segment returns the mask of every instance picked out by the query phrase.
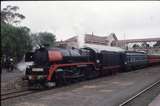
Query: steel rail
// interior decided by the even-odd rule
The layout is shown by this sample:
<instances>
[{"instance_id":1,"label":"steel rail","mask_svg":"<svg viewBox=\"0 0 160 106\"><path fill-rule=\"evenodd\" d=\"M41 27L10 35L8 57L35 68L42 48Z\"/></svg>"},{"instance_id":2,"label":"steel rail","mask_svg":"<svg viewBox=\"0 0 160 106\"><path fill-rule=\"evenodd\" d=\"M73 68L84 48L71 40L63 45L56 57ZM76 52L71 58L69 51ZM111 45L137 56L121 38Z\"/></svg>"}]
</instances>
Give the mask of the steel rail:
<instances>
[{"instance_id":1,"label":"steel rail","mask_svg":"<svg viewBox=\"0 0 160 106\"><path fill-rule=\"evenodd\" d=\"M160 78L159 80L155 82L149 86L138 93L125 101L118 106L123 106L130 102L134 99L141 95L142 94L146 92L152 88L159 83L160 83Z\"/></svg>"},{"instance_id":2,"label":"steel rail","mask_svg":"<svg viewBox=\"0 0 160 106\"><path fill-rule=\"evenodd\" d=\"M9 92L0 94L2 95L0 96L4 96L12 94L21 92L28 91L28 89L23 89L25 90L20 90Z\"/></svg>"},{"instance_id":3,"label":"steel rail","mask_svg":"<svg viewBox=\"0 0 160 106\"><path fill-rule=\"evenodd\" d=\"M24 90L22 91L15 92L11 93L13 92L2 95L0 100L2 101L13 98L23 96L37 92L39 91L34 91Z\"/></svg>"}]
</instances>

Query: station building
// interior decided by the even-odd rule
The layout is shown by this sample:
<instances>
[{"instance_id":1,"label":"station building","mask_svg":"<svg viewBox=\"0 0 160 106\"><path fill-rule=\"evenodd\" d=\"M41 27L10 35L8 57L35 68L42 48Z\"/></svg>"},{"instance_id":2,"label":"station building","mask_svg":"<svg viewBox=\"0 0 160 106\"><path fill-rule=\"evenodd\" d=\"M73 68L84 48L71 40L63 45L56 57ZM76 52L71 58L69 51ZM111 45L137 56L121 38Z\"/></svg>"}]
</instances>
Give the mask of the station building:
<instances>
[{"instance_id":1,"label":"station building","mask_svg":"<svg viewBox=\"0 0 160 106\"><path fill-rule=\"evenodd\" d=\"M105 36L100 36L94 35L93 33L91 34L87 34L76 36L74 36L64 41L60 41L56 42L56 46L61 47L70 48L74 47L75 48L79 48L84 46L85 45L97 45L101 46L99 45L106 46L110 46L114 45L112 43L113 41L117 41L118 40L115 34L113 33L109 34L111 35Z\"/></svg>"}]
</instances>

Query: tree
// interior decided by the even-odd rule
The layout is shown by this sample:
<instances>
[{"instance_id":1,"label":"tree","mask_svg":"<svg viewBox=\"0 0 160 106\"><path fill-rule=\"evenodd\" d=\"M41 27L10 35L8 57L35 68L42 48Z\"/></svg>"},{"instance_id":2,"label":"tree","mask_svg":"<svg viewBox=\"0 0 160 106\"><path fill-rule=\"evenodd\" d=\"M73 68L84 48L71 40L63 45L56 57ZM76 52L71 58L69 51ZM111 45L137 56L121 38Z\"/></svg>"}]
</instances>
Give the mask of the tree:
<instances>
[{"instance_id":1,"label":"tree","mask_svg":"<svg viewBox=\"0 0 160 106\"><path fill-rule=\"evenodd\" d=\"M40 45L39 41L40 42L38 38L38 34L36 33L32 33L31 36L32 44L33 48L35 48L39 46Z\"/></svg>"},{"instance_id":2,"label":"tree","mask_svg":"<svg viewBox=\"0 0 160 106\"><path fill-rule=\"evenodd\" d=\"M151 46L145 42L144 41L141 45L142 48L149 48Z\"/></svg>"},{"instance_id":3,"label":"tree","mask_svg":"<svg viewBox=\"0 0 160 106\"><path fill-rule=\"evenodd\" d=\"M33 34L32 35L32 43L34 47L38 45L41 46L43 45L49 47L53 47L55 44L55 35L51 33L47 32L39 32L41 33Z\"/></svg>"},{"instance_id":4,"label":"tree","mask_svg":"<svg viewBox=\"0 0 160 106\"><path fill-rule=\"evenodd\" d=\"M17 12L17 10L20 8L16 6L11 6L9 5L7 6L1 10L1 43L2 57L15 57L13 58L17 61L21 60L26 51L33 49L32 48L30 34L30 29L26 27L18 27L12 26L16 23L22 22L20 21L26 18L25 17L25 16Z\"/></svg>"},{"instance_id":5,"label":"tree","mask_svg":"<svg viewBox=\"0 0 160 106\"><path fill-rule=\"evenodd\" d=\"M17 27L7 24L1 24L1 45L2 55L5 55L7 57L14 57L16 61L17 61L21 60L23 56L27 51L32 49L31 41L30 34L29 36L30 29L26 27Z\"/></svg>"},{"instance_id":6,"label":"tree","mask_svg":"<svg viewBox=\"0 0 160 106\"><path fill-rule=\"evenodd\" d=\"M1 10L1 23L6 24L12 24L12 25L16 23L18 23L22 20L26 18L25 17L24 15L17 12L18 9L19 11L19 7L15 6L7 5L6 7Z\"/></svg>"},{"instance_id":7,"label":"tree","mask_svg":"<svg viewBox=\"0 0 160 106\"><path fill-rule=\"evenodd\" d=\"M154 49L156 47L160 47L160 41L158 41L153 45Z\"/></svg>"},{"instance_id":8,"label":"tree","mask_svg":"<svg viewBox=\"0 0 160 106\"><path fill-rule=\"evenodd\" d=\"M137 44L135 44L131 47L134 49L140 48L141 47Z\"/></svg>"}]
</instances>

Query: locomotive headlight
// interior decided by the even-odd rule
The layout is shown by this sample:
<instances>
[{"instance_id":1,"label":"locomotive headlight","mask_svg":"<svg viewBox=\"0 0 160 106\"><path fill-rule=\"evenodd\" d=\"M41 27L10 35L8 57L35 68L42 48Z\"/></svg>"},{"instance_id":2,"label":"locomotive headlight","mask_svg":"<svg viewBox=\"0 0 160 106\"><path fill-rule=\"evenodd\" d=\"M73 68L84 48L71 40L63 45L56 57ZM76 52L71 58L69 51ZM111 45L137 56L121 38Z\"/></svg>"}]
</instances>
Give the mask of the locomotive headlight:
<instances>
[{"instance_id":1,"label":"locomotive headlight","mask_svg":"<svg viewBox=\"0 0 160 106\"><path fill-rule=\"evenodd\" d=\"M37 72L42 72L43 70L43 68L32 68L32 71Z\"/></svg>"},{"instance_id":2,"label":"locomotive headlight","mask_svg":"<svg viewBox=\"0 0 160 106\"><path fill-rule=\"evenodd\" d=\"M100 60L96 60L97 63L100 63Z\"/></svg>"},{"instance_id":3,"label":"locomotive headlight","mask_svg":"<svg viewBox=\"0 0 160 106\"><path fill-rule=\"evenodd\" d=\"M29 77L28 75L28 79L31 80L32 78L31 74Z\"/></svg>"}]
</instances>

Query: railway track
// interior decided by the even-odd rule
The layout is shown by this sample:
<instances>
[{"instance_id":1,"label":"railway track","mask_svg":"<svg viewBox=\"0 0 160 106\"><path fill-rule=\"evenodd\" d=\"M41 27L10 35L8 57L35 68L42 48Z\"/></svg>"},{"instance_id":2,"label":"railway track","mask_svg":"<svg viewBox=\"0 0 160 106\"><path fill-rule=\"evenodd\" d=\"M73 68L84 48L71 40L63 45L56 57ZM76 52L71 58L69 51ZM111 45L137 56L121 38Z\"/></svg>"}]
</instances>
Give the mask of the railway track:
<instances>
[{"instance_id":1,"label":"railway track","mask_svg":"<svg viewBox=\"0 0 160 106\"><path fill-rule=\"evenodd\" d=\"M125 101L118 106L148 106L148 105L154 98L155 97L157 96L157 93L160 93L160 80L159 80L155 82L149 86L142 90L138 93Z\"/></svg>"},{"instance_id":2,"label":"railway track","mask_svg":"<svg viewBox=\"0 0 160 106\"><path fill-rule=\"evenodd\" d=\"M43 92L53 90L53 89L56 90L58 89L56 88L63 89L68 86L59 86L57 87L45 89L30 89L30 90L26 88L26 89L21 90L17 91L12 91L5 93L1 94L1 96L0 100L2 101L14 98L24 96L35 93Z\"/></svg>"},{"instance_id":3,"label":"railway track","mask_svg":"<svg viewBox=\"0 0 160 106\"><path fill-rule=\"evenodd\" d=\"M62 89L68 86L64 86L60 85L58 86L53 88L43 89L35 89L31 90L27 89L27 88L22 90L16 91L11 91L6 93L2 93L1 96L0 100L2 101L14 98L24 96L35 93L49 91L50 90L54 90L52 89L56 90L57 88L61 89L60 88Z\"/></svg>"},{"instance_id":4,"label":"railway track","mask_svg":"<svg viewBox=\"0 0 160 106\"><path fill-rule=\"evenodd\" d=\"M1 101L8 100L6 99L11 99L17 97L23 96L37 92L38 91L31 91L27 89L23 90L17 91L15 91L2 94L1 95Z\"/></svg>"}]
</instances>

